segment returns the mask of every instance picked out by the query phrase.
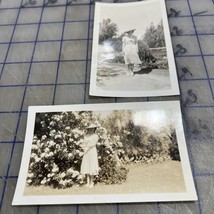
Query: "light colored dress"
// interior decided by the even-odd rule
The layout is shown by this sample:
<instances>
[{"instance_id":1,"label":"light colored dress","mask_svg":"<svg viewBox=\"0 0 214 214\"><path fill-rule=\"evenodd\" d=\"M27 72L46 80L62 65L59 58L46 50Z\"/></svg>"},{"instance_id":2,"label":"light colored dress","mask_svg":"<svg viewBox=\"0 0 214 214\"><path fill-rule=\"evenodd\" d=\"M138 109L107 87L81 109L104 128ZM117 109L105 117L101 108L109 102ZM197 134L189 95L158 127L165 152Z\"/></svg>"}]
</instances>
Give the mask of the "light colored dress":
<instances>
[{"instance_id":1,"label":"light colored dress","mask_svg":"<svg viewBox=\"0 0 214 214\"><path fill-rule=\"evenodd\" d=\"M84 149L84 153L81 165L81 170L79 171L83 174L97 175L98 173L99 168L98 163L98 157L97 152L96 145L98 141L98 136L95 134L93 134L89 136L85 136L84 139L85 145Z\"/></svg>"},{"instance_id":2,"label":"light colored dress","mask_svg":"<svg viewBox=\"0 0 214 214\"><path fill-rule=\"evenodd\" d=\"M132 36L128 37L130 36L124 36L122 40L123 44L124 60L126 65L127 64L140 64L142 63L139 58L138 53L138 45L136 41L137 41L137 38L136 37L132 35Z\"/></svg>"}]
</instances>

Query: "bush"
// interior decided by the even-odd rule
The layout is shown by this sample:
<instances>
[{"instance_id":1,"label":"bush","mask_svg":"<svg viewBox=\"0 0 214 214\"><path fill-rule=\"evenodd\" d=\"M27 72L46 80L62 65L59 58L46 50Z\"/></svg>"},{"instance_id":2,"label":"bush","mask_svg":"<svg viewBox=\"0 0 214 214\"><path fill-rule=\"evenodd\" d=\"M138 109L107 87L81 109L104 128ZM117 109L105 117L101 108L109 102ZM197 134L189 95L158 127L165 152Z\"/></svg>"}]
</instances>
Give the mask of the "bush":
<instances>
[{"instance_id":1,"label":"bush","mask_svg":"<svg viewBox=\"0 0 214 214\"><path fill-rule=\"evenodd\" d=\"M121 167L119 158L115 159L122 149L122 144L116 138L109 136L106 129L100 125L98 120L92 116L92 112L62 112L64 113L37 114L36 119L35 129L31 152L30 161L28 172L27 181L28 185L36 186L41 185L50 186L54 188L66 188L75 185L81 186L85 183L85 179L80 173L80 168L83 155L83 150L81 146L82 145L86 127L92 122L99 125L99 127L97 131L100 138L97 147L99 156L100 172L97 178L97 181L107 184L112 183L120 183L126 179L127 171ZM109 174L109 166L112 166L111 173ZM106 177L107 174L111 175L114 177ZM122 176L124 176L122 180Z\"/></svg>"}]
</instances>

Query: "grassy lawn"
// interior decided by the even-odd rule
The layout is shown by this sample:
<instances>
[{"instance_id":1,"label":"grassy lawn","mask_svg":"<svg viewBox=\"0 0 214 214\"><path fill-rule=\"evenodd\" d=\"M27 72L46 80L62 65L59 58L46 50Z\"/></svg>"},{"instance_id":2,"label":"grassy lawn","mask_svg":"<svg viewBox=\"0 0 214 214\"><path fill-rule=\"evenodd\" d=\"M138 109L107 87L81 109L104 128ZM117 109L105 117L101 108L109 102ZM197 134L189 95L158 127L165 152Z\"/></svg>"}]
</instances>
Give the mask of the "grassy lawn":
<instances>
[{"instance_id":1,"label":"grassy lawn","mask_svg":"<svg viewBox=\"0 0 214 214\"><path fill-rule=\"evenodd\" d=\"M116 194L139 193L166 193L185 192L185 186L181 167L181 163L177 161L168 161L164 163L154 164L147 164L131 165L127 166L129 169L129 171L126 182L121 184L109 185L97 184L92 188L88 188L84 186L80 187L75 186L70 188L64 189L53 189L49 187L39 186L41 187L27 187L25 190L25 195L71 195L76 194L74 195L83 194Z\"/></svg>"}]
</instances>

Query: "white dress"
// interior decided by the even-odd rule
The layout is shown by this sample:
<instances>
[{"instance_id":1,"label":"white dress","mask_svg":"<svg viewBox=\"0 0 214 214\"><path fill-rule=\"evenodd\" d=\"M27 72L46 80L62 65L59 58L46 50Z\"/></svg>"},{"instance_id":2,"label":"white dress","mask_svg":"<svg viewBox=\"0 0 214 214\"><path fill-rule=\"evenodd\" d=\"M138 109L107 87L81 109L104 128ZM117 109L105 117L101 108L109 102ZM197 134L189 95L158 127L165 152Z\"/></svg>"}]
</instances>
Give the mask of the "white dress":
<instances>
[{"instance_id":1,"label":"white dress","mask_svg":"<svg viewBox=\"0 0 214 214\"><path fill-rule=\"evenodd\" d=\"M124 60L126 65L127 64L140 64L142 63L139 58L138 53L138 44L136 44L136 38L135 36L127 37L129 36L124 36L122 40L123 44Z\"/></svg>"},{"instance_id":2,"label":"white dress","mask_svg":"<svg viewBox=\"0 0 214 214\"><path fill-rule=\"evenodd\" d=\"M98 157L97 152L96 145L98 141L98 136L95 134L93 134L89 136L85 136L84 139L85 145L84 149L84 153L81 165L81 170L79 171L83 174L97 175L98 173L99 168L98 163Z\"/></svg>"}]
</instances>

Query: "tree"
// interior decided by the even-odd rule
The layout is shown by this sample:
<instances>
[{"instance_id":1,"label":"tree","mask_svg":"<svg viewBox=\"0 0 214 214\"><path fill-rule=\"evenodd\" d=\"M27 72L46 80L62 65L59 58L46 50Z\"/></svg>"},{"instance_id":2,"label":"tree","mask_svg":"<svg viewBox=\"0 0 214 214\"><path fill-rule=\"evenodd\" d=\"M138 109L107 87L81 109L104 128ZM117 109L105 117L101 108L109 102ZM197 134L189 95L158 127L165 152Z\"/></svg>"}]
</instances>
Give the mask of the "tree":
<instances>
[{"instance_id":1,"label":"tree","mask_svg":"<svg viewBox=\"0 0 214 214\"><path fill-rule=\"evenodd\" d=\"M111 19L107 18L109 19L103 19L102 23L100 23L99 28L99 43L101 43L106 40L110 39L114 36L115 36L118 30L118 28L116 24L111 22Z\"/></svg>"},{"instance_id":2,"label":"tree","mask_svg":"<svg viewBox=\"0 0 214 214\"><path fill-rule=\"evenodd\" d=\"M143 37L143 41L145 41L145 42L148 46L150 48L154 48L156 44L156 41L157 37L156 39L157 32L156 28L153 23L153 21L148 28L147 28L145 33Z\"/></svg>"},{"instance_id":3,"label":"tree","mask_svg":"<svg viewBox=\"0 0 214 214\"><path fill-rule=\"evenodd\" d=\"M146 30L145 34L142 36L142 40L147 44L149 48L152 48L165 47L165 43L164 32L162 20L156 27L153 23L153 21L150 25Z\"/></svg>"},{"instance_id":4,"label":"tree","mask_svg":"<svg viewBox=\"0 0 214 214\"><path fill-rule=\"evenodd\" d=\"M156 34L157 32L156 38L157 36L156 43L156 47L164 47L166 46L165 42L164 31L163 26L163 22L161 21L158 25L156 29L157 30Z\"/></svg>"}]
</instances>

